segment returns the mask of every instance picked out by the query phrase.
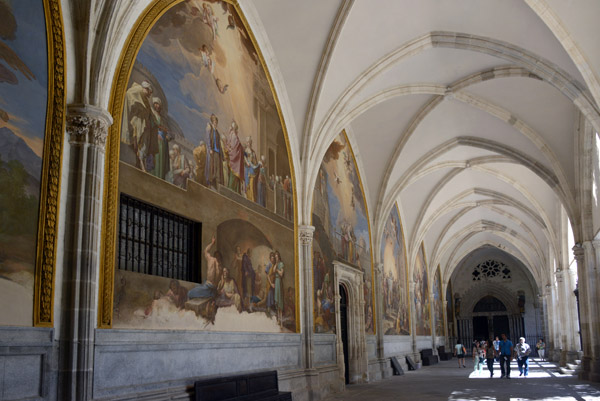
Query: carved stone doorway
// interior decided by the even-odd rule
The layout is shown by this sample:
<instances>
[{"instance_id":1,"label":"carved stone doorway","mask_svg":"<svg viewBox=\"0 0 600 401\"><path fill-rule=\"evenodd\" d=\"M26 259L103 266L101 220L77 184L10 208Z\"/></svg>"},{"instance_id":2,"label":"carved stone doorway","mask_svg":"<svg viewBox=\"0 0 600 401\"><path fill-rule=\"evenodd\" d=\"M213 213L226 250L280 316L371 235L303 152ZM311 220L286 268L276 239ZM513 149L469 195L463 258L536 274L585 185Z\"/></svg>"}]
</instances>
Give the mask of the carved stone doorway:
<instances>
[{"instance_id":1,"label":"carved stone doorway","mask_svg":"<svg viewBox=\"0 0 600 401\"><path fill-rule=\"evenodd\" d=\"M340 373L340 379L349 384L363 383L368 382L368 359L366 345L364 306L363 272L357 268L335 261L334 266L334 272L336 295L335 299L336 307L337 344L336 348L338 365ZM341 289L345 291L346 327L347 339L342 337L343 324L341 315L342 309ZM344 345L348 348L345 352Z\"/></svg>"}]
</instances>

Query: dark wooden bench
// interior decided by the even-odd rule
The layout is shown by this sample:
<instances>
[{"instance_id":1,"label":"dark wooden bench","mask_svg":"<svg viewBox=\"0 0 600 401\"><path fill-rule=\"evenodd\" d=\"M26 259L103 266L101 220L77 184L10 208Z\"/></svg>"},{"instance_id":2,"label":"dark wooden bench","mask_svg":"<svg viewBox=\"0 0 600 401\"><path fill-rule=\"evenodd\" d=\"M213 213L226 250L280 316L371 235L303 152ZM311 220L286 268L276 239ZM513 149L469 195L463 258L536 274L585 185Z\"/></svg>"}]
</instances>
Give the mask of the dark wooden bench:
<instances>
[{"instance_id":1,"label":"dark wooden bench","mask_svg":"<svg viewBox=\"0 0 600 401\"><path fill-rule=\"evenodd\" d=\"M194 386L195 390L195 401L201 401L291 401L292 397L291 392L283 392L279 391L278 384L277 371L262 372L215 378L196 381Z\"/></svg>"},{"instance_id":2,"label":"dark wooden bench","mask_svg":"<svg viewBox=\"0 0 600 401\"><path fill-rule=\"evenodd\" d=\"M421 358L423 366L428 366L439 363L438 356L433 354L433 350L431 349L424 349L420 351L421 355Z\"/></svg>"},{"instance_id":3,"label":"dark wooden bench","mask_svg":"<svg viewBox=\"0 0 600 401\"><path fill-rule=\"evenodd\" d=\"M451 360L453 357L453 353L451 352L446 352L445 350L445 346L439 346L438 349L438 355L440 360Z\"/></svg>"}]
</instances>

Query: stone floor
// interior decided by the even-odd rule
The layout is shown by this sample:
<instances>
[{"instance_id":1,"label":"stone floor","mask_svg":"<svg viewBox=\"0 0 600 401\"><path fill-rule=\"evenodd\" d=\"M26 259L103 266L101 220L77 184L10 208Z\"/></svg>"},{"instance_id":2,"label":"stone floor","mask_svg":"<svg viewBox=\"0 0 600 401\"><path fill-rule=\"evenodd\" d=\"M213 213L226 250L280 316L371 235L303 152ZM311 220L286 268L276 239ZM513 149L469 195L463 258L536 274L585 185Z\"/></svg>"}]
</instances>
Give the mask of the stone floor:
<instances>
[{"instance_id":1,"label":"stone floor","mask_svg":"<svg viewBox=\"0 0 600 401\"><path fill-rule=\"evenodd\" d=\"M473 363L467 359L467 368L458 368L456 359L449 361L443 361L436 365L424 367L416 371L408 371L402 376L395 376L373 383L347 386L345 392L328 397L326 401L338 400L351 401L362 401L411 400L418 401L441 400L453 400L526 401L531 400L574 401L583 401L600 400L600 383L584 382L572 376L565 376L558 372L558 366L553 363L534 360L530 362L529 377L520 377L516 362L512 363L511 380L500 379L500 371L498 362L494 367L494 377L490 378L487 368L479 375L473 371Z\"/></svg>"}]
</instances>

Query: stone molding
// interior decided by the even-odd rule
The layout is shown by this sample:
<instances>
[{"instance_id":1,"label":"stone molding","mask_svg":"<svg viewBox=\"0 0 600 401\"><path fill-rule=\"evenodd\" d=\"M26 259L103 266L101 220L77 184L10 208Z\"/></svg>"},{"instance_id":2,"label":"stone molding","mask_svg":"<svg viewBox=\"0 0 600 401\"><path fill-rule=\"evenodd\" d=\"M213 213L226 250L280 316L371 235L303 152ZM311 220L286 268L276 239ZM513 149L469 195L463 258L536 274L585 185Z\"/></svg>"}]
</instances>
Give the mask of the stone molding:
<instances>
[{"instance_id":1,"label":"stone molding","mask_svg":"<svg viewBox=\"0 0 600 401\"><path fill-rule=\"evenodd\" d=\"M111 115L106 110L90 105L69 105L67 108L66 129L69 139L69 143L73 145L82 145L86 144L96 146L104 150L108 133L108 129L112 124L113 120Z\"/></svg>"}]
</instances>

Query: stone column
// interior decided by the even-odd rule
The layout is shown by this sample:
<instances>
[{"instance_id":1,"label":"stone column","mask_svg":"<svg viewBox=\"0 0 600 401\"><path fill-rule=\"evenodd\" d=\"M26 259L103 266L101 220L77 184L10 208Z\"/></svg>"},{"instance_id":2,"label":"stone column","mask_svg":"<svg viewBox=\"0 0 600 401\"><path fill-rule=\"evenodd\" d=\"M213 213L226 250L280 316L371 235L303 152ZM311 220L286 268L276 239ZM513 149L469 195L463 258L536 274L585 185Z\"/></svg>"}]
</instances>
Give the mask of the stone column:
<instances>
[{"instance_id":1,"label":"stone column","mask_svg":"<svg viewBox=\"0 0 600 401\"><path fill-rule=\"evenodd\" d=\"M429 320L430 318L431 330L431 347L433 351L434 355L437 355L436 344L436 338L437 334L436 329L436 320L434 304L434 297L432 293L430 291L429 297L430 313Z\"/></svg>"},{"instance_id":2,"label":"stone column","mask_svg":"<svg viewBox=\"0 0 600 401\"><path fill-rule=\"evenodd\" d=\"M561 351L560 365L565 366L567 362L573 363L577 356L578 347L576 348L574 339L577 334L578 329L576 325L576 306L573 301L575 297L572 291L569 269L565 270L560 269L556 271L556 276L558 295L559 319L560 329L559 327Z\"/></svg>"},{"instance_id":3,"label":"stone column","mask_svg":"<svg viewBox=\"0 0 600 401\"><path fill-rule=\"evenodd\" d=\"M383 321L384 318L383 313L383 302L382 285L379 284L382 283L383 271L383 263L377 263L375 270L375 277L373 285L375 292L375 299L376 303L375 307L376 315L376 326L377 334L376 338L377 344L377 358L381 361L385 356L384 344Z\"/></svg>"},{"instance_id":4,"label":"stone column","mask_svg":"<svg viewBox=\"0 0 600 401\"><path fill-rule=\"evenodd\" d=\"M411 316L410 322L411 328L411 335L412 345L413 359L415 362L420 361L420 355L417 348L416 337L417 337L416 328L415 315L416 317L416 307L413 299L415 291L416 284L412 279L409 283L409 297Z\"/></svg>"},{"instance_id":5,"label":"stone column","mask_svg":"<svg viewBox=\"0 0 600 401\"><path fill-rule=\"evenodd\" d=\"M449 342L449 332L448 334L449 325L448 321L449 317L447 315L447 307L448 301L444 299L442 306L444 308L443 312L444 322L443 321L444 332L443 334L445 338L444 343L446 350L447 353L450 346L451 348L451 344Z\"/></svg>"},{"instance_id":6,"label":"stone column","mask_svg":"<svg viewBox=\"0 0 600 401\"><path fill-rule=\"evenodd\" d=\"M104 169L104 154L108 128L112 123L112 118L107 111L90 105L71 105L67 107L66 128L70 146L68 173L68 207L66 213L67 226L65 231L63 276L60 327L59 381L58 400L92 400L94 333L97 321L97 298L101 218Z\"/></svg>"},{"instance_id":7,"label":"stone column","mask_svg":"<svg viewBox=\"0 0 600 401\"><path fill-rule=\"evenodd\" d=\"M303 365L305 369L312 369L314 366L314 360L313 337L314 329L313 324L314 318L313 297L314 299L313 290L312 253L312 245L314 230L314 226L303 225L299 227L299 243L300 253L299 258L301 273L301 313L303 348Z\"/></svg>"},{"instance_id":8,"label":"stone column","mask_svg":"<svg viewBox=\"0 0 600 401\"><path fill-rule=\"evenodd\" d=\"M583 360L583 370L580 375L583 379L595 381L600 381L600 338L598 334L600 331L600 303L599 272L597 267L600 263L600 241L585 241L577 250L573 249L577 254L581 254L581 248L583 248L584 257L575 255L578 263L579 294L581 318L583 349L584 353ZM579 265L580 259L583 259L584 272L580 272Z\"/></svg>"},{"instance_id":9,"label":"stone column","mask_svg":"<svg viewBox=\"0 0 600 401\"><path fill-rule=\"evenodd\" d=\"M581 379L590 380L593 356L592 349L592 334L590 330L590 307L589 303L590 283L588 279L588 269L586 265L586 253L584 247L580 244L576 244L573 248L574 256L577 264L580 314L580 321L583 357L582 358L582 370L580 374Z\"/></svg>"}]
</instances>

